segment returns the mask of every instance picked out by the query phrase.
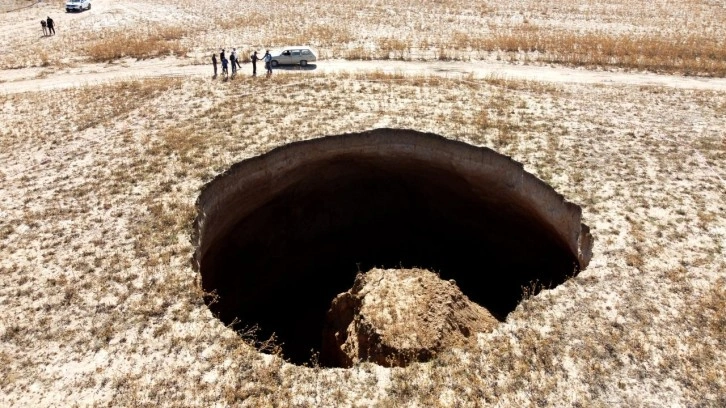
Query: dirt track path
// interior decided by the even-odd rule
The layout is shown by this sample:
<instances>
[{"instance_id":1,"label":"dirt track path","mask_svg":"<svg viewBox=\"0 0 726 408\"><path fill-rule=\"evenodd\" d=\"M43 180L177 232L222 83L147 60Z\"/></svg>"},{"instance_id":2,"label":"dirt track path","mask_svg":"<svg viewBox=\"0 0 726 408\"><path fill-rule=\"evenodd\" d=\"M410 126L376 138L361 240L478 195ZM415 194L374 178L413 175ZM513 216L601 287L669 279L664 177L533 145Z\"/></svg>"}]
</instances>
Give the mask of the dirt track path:
<instances>
[{"instance_id":1,"label":"dirt track path","mask_svg":"<svg viewBox=\"0 0 726 408\"><path fill-rule=\"evenodd\" d=\"M495 61L453 62L431 61L363 61L325 60L305 70L290 68L282 68L275 71L275 75L285 74L302 76L311 73L369 72L378 71L408 75L436 75L454 78L469 78L480 79L490 77L560 83L570 83L627 86L661 86L677 88L726 91L726 78L707 78L581 69L555 66L519 65ZM206 78L211 79L212 69L211 64L197 65L194 58L160 58L140 61L129 59L108 64L80 63L71 67L55 67L0 70L0 94L44 91L154 77L170 76ZM108 21L142 19L147 19L149 11L142 1L94 0L93 12L75 13L65 13L56 20L71 28L72 22L85 21L100 30ZM3 19L4 29L0 31L0 52L17 52L16 48L2 45L12 43L19 33L40 35L39 27L25 17L54 9L39 7L38 12L22 14L6 14L10 18ZM244 64L241 75L251 75L251 65ZM63 41L62 37L53 37L53 41Z\"/></svg>"},{"instance_id":2,"label":"dirt track path","mask_svg":"<svg viewBox=\"0 0 726 408\"><path fill-rule=\"evenodd\" d=\"M628 86L662 86L675 88L726 91L726 79L691 77L645 73L611 72L552 66L515 65L495 62L385 61L360 61L330 60L320 62L303 70L297 67L275 69L275 75L296 75L338 73L373 72L378 71L408 75L436 75L453 78L469 78L480 79L490 77L560 83L571 83ZM163 58L138 61L128 60L107 64L84 64L71 68L32 68L0 71L0 93L8 94L59 89L145 78L170 76L183 77L206 77L212 79L212 65L195 65L188 59ZM251 75L251 64L243 64L241 75Z\"/></svg>"}]
</instances>

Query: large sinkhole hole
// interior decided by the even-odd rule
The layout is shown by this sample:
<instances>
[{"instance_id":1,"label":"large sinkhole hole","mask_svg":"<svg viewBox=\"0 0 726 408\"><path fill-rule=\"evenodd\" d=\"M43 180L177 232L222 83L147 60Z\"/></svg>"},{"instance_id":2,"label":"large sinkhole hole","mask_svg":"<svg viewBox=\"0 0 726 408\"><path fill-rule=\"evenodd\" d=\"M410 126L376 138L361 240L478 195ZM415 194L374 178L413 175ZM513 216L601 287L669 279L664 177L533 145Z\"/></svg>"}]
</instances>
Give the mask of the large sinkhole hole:
<instances>
[{"instance_id":1,"label":"large sinkhole hole","mask_svg":"<svg viewBox=\"0 0 726 408\"><path fill-rule=\"evenodd\" d=\"M548 186L524 170L520 164L489 149L470 146L434 135L405 130L383 129L363 133L342 135L295 143L238 164L206 186L198 202L196 258L205 291L217 294L206 299L213 313L226 324L239 328L258 326L261 339L274 334L282 346L282 354L293 363L304 363L320 348L324 319L334 297L350 288L357 272L374 268L423 268L440 273L441 279L454 279L464 294L503 321L522 298L522 288L536 281L541 288L560 284L586 266L590 256L591 239L586 227L580 223L580 208L568 202Z\"/></svg>"}]
</instances>

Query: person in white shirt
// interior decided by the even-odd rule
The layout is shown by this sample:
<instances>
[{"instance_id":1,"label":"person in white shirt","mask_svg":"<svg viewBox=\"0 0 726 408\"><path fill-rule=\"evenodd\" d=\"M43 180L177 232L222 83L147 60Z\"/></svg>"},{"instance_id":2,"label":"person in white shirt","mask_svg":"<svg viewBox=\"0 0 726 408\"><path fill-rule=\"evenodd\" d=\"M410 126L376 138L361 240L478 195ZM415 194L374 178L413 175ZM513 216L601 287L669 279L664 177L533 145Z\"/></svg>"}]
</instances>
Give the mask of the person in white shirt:
<instances>
[{"instance_id":1,"label":"person in white shirt","mask_svg":"<svg viewBox=\"0 0 726 408\"><path fill-rule=\"evenodd\" d=\"M230 54L229 62L231 63L232 74L233 78L236 74L237 67L236 54L236 49L233 48L233 50Z\"/></svg>"}]
</instances>

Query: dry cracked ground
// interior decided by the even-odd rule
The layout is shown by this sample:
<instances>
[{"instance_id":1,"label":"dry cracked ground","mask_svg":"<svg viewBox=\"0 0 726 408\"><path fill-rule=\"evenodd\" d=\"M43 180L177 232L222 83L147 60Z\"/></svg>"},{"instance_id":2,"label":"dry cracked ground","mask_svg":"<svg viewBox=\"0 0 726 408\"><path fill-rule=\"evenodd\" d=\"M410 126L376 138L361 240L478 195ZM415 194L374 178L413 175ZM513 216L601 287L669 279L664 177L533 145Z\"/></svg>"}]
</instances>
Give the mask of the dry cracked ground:
<instances>
[{"instance_id":1,"label":"dry cracked ground","mask_svg":"<svg viewBox=\"0 0 726 408\"><path fill-rule=\"evenodd\" d=\"M224 1L195 8L191 2L96 1L91 11L66 17L59 2L46 2L3 14L0 38L2 75L0 107L0 406L649 406L717 407L726 405L726 133L726 96L717 66L697 75L698 87L684 86L683 73L651 66L662 83L549 81L426 72L415 74L375 71L281 72L266 80L241 76L226 82L198 74L125 79L38 91L33 89L6 91L15 81L70 76L85 69L106 69L89 46L118 31L145 33L157 26L187 27L168 52L192 66L221 45L234 46L234 35L261 35L240 42L239 49L265 48L265 41L303 41L305 33L288 30L271 16L303 11L328 32L314 31L322 54L349 60L358 46L389 50L393 58L397 48L379 39L410 33L411 41L451 42L464 21L484 35L514 22L573 32L584 28L676 38L723 38L724 5L715 1L651 2L640 8L620 2L566 2L555 5L523 1L471 6L454 1L433 2L428 14L407 2L348 4L348 10L313 1L292 5L266 2L244 5ZM217 320L203 300L200 275L191 264L195 202L203 186L234 164L295 141L385 127L412 129L491 148L511 157L582 209L595 241L589 267L556 288L529 297L530 288L523 288L523 301L491 332L478 334L476 344L447 350L429 361L391 369L364 362L347 369L291 364L274 354L277 346L249 331L240 335ZM482 45L476 58L557 69L567 61L549 61L544 53L490 52ZM51 13L57 13L58 35L41 39L37 20ZM631 67L599 65L585 69L635 75ZM360 28L335 24L358 19ZM47 54L40 62L32 57L39 49ZM454 48L445 51L454 58L462 53Z\"/></svg>"}]
</instances>

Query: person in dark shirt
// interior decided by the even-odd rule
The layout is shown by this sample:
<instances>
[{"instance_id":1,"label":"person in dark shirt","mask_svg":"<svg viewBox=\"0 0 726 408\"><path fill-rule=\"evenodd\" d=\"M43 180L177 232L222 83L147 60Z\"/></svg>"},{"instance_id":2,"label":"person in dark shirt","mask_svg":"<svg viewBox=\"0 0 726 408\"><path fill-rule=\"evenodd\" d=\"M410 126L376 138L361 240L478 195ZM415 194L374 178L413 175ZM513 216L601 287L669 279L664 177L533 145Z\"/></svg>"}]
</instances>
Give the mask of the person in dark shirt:
<instances>
[{"instance_id":1,"label":"person in dark shirt","mask_svg":"<svg viewBox=\"0 0 726 408\"><path fill-rule=\"evenodd\" d=\"M42 19L41 21L41 25L43 33L43 36L47 36L48 35L47 24L46 20Z\"/></svg>"},{"instance_id":2,"label":"person in dark shirt","mask_svg":"<svg viewBox=\"0 0 726 408\"><path fill-rule=\"evenodd\" d=\"M54 22L48 15L46 22L46 23L48 30L48 34L49 36L52 31L52 35L55 35Z\"/></svg>"},{"instance_id":3,"label":"person in dark shirt","mask_svg":"<svg viewBox=\"0 0 726 408\"><path fill-rule=\"evenodd\" d=\"M228 60L225 58L221 60L222 68L222 73L225 77L225 79L228 75Z\"/></svg>"},{"instance_id":4,"label":"person in dark shirt","mask_svg":"<svg viewBox=\"0 0 726 408\"><path fill-rule=\"evenodd\" d=\"M256 64L259 59L260 61L260 59L257 55L257 51L254 51L250 58L251 58L252 65L253 69L253 76L256 76Z\"/></svg>"},{"instance_id":5,"label":"person in dark shirt","mask_svg":"<svg viewBox=\"0 0 726 408\"><path fill-rule=\"evenodd\" d=\"M212 60L214 71L214 78L218 77L217 76L217 63L216 54L213 54L212 56Z\"/></svg>"}]
</instances>

